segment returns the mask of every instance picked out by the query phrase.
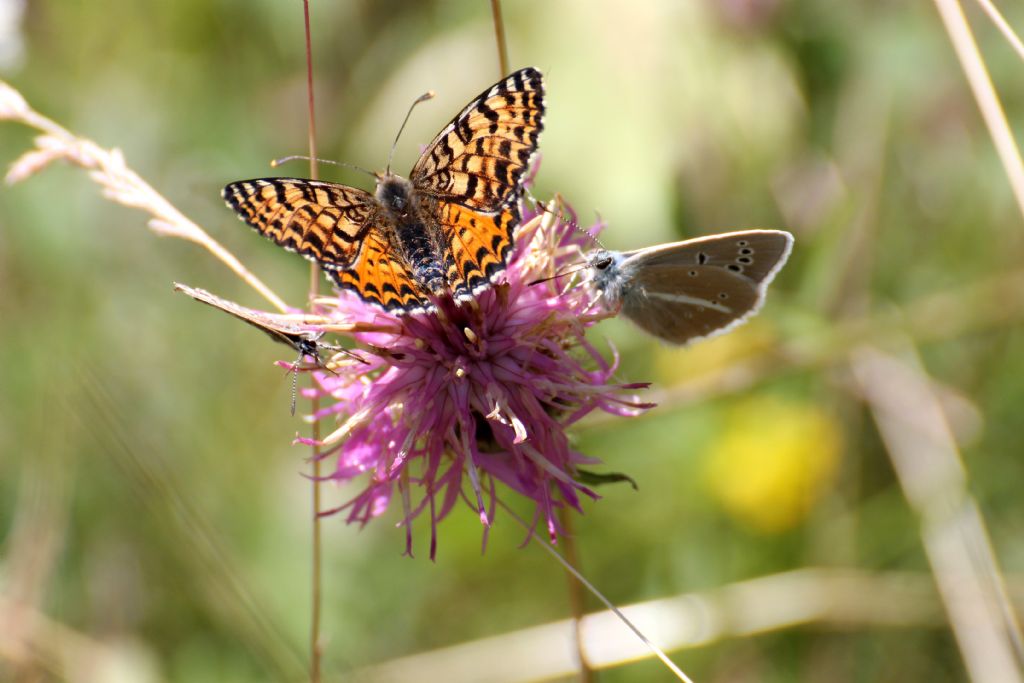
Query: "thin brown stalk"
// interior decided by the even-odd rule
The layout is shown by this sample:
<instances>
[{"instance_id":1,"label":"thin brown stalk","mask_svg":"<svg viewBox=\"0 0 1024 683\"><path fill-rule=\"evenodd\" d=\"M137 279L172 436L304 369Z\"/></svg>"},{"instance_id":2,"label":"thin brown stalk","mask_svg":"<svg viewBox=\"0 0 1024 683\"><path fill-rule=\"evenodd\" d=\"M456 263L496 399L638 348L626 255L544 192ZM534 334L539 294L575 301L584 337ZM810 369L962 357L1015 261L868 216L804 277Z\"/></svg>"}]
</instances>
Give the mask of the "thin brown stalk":
<instances>
[{"instance_id":1,"label":"thin brown stalk","mask_svg":"<svg viewBox=\"0 0 1024 683\"><path fill-rule=\"evenodd\" d=\"M573 637L579 668L579 678L582 683L593 683L597 678L586 657L582 633L582 626L585 608L583 587L574 574L566 570L567 588L573 623ZM564 532L561 538L563 551L567 562L574 567L580 568L581 564L579 559L574 531L574 511L564 506L558 510L559 520L563 528Z\"/></svg>"},{"instance_id":2,"label":"thin brown stalk","mask_svg":"<svg viewBox=\"0 0 1024 683\"><path fill-rule=\"evenodd\" d=\"M935 0L938 9L957 54L1005 170L1020 211L1024 216L1024 163L983 60L961 6L957 0Z\"/></svg>"},{"instance_id":3,"label":"thin brown stalk","mask_svg":"<svg viewBox=\"0 0 1024 683\"><path fill-rule=\"evenodd\" d=\"M310 460L312 464L311 490L312 494L311 579L310 648L310 683L320 683L322 656L321 629L323 596L322 591L321 462L319 442L321 437L319 419L313 419L311 426L312 447ZM313 72L309 1L303 0L303 7L308 99L308 136L311 179L318 179ZM310 264L309 301L314 302L319 298L320 268L316 262ZM319 399L315 392L311 398L311 416L319 412Z\"/></svg>"},{"instance_id":4,"label":"thin brown stalk","mask_svg":"<svg viewBox=\"0 0 1024 683\"><path fill-rule=\"evenodd\" d=\"M499 76L503 77L509 73L509 64L504 27L501 10L501 4L500 0L491 0L491 6L494 25L496 44L498 55L500 73Z\"/></svg>"}]
</instances>

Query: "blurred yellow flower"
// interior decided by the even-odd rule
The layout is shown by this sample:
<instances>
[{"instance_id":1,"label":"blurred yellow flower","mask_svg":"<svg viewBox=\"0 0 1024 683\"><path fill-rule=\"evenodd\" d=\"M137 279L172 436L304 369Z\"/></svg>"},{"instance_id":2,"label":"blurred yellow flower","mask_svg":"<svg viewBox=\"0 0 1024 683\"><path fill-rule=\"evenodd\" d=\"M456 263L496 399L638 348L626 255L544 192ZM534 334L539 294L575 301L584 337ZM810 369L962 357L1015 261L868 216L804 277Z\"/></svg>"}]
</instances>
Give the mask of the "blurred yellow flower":
<instances>
[{"instance_id":1,"label":"blurred yellow flower","mask_svg":"<svg viewBox=\"0 0 1024 683\"><path fill-rule=\"evenodd\" d=\"M734 518L756 530L767 533L777 533L793 527L803 519L817 500L832 485L838 465L842 446L842 436L837 420L814 405L784 400L777 397L760 397L744 401L730 410L721 437L711 446L706 467L707 481L712 494Z\"/></svg>"}]
</instances>

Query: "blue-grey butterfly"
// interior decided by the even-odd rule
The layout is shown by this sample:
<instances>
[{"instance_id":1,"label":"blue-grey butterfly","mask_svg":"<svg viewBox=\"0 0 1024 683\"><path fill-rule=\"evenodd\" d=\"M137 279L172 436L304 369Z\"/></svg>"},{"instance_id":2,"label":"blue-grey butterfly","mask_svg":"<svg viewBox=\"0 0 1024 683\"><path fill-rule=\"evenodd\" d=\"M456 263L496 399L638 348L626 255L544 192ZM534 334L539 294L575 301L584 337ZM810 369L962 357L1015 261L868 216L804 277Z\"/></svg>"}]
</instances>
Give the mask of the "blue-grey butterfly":
<instances>
[{"instance_id":1,"label":"blue-grey butterfly","mask_svg":"<svg viewBox=\"0 0 1024 683\"><path fill-rule=\"evenodd\" d=\"M742 323L760 308L764 300L766 287L785 263L792 249L793 237L789 232L773 230L748 230L708 236L626 252L618 252L601 249L588 253L587 263L593 274L591 284L603 297L608 308L619 311L645 331L667 342L681 344L723 333Z\"/></svg>"}]
</instances>

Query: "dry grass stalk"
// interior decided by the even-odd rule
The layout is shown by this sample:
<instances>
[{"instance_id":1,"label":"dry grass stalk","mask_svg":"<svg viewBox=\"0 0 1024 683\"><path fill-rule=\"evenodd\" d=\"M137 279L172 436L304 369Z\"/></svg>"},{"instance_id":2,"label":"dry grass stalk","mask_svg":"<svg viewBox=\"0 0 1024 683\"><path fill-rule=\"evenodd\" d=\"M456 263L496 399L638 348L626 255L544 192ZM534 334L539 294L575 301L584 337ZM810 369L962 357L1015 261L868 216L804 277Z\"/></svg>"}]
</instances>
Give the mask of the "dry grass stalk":
<instances>
[{"instance_id":1,"label":"dry grass stalk","mask_svg":"<svg viewBox=\"0 0 1024 683\"><path fill-rule=\"evenodd\" d=\"M1019 655L1021 635L977 504L966 487L967 473L930 382L917 359L913 347L906 343L903 360L866 347L854 353L852 367L858 384L872 412L908 502L920 518L923 543L950 622L972 681L1024 682Z\"/></svg>"},{"instance_id":2,"label":"dry grass stalk","mask_svg":"<svg viewBox=\"0 0 1024 683\"><path fill-rule=\"evenodd\" d=\"M190 220L132 170L128 167L120 150L103 148L87 138L78 137L31 108L22 96L10 85L0 80L0 119L19 122L44 133L35 139L35 147L25 153L13 163L6 176L6 182L10 184L22 181L42 170L54 161L63 160L88 170L91 178L101 186L103 196L118 203L148 212L152 216L147 225L157 234L180 238L202 246L258 292L275 308L283 312L289 310L284 301L252 273L231 253L196 224Z\"/></svg>"},{"instance_id":3,"label":"dry grass stalk","mask_svg":"<svg viewBox=\"0 0 1024 683\"><path fill-rule=\"evenodd\" d=\"M935 0L938 9L987 126L1003 165L1019 208L1024 217L1024 163L987 70L961 6L957 0Z\"/></svg>"}]
</instances>

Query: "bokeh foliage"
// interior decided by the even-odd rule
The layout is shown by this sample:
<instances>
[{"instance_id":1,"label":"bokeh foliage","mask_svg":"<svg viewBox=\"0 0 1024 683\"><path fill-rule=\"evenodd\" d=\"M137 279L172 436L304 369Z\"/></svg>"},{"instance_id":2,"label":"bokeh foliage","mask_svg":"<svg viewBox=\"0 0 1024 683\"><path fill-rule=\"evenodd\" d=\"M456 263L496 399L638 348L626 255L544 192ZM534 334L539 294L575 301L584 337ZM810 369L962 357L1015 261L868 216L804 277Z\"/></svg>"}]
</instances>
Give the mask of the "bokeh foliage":
<instances>
[{"instance_id":1,"label":"bokeh foliage","mask_svg":"<svg viewBox=\"0 0 1024 683\"><path fill-rule=\"evenodd\" d=\"M933 7L928 3L751 0L576 2L507 2L505 16L513 66L536 65L546 73L550 110L535 195L563 194L588 224L600 213L608 246L623 248L744 227L786 227L798 240L760 318L730 336L686 350L666 348L617 321L599 327L621 353L624 381L650 381L665 404L642 419L582 425L579 445L641 485L608 487L577 524L584 572L617 603L652 599L804 566L927 571L916 522L904 501L870 417L849 384L846 345L862 338L881 342L931 294L949 293L939 327L911 326L929 372L952 397L966 465L998 554L1010 574L1024 568L1023 442L1018 415L1024 392L1023 306L1016 291L978 300L970 286L1020 267L1023 221ZM112 648L131 680L246 681L302 677L307 622L309 507L304 449L288 445L300 424L287 415L289 380L270 363L282 354L259 334L170 291L175 279L257 307L257 297L196 247L149 234L139 213L105 202L80 171L58 167L0 193L0 528L5 533L0 582L30 591L50 617ZM266 0L74 3L38 0L27 6L21 29L25 52L0 71L40 111L100 144L122 148L130 165L297 306L304 301L308 266L242 227L221 203L218 191L227 181L269 174L267 160L307 149L301 3ZM397 508L361 532L334 519L326 525L326 670L340 674L375 661L566 617L568 606L560 569L536 550L518 548L523 531L501 517L482 556L476 516L465 508L443 523L438 561L404 557ZM482 2L313 2L320 155L379 169L409 101L429 88L439 96L415 114L396 153L396 169L405 169L443 121L498 74L488 3ZM676 658L696 680L955 681L965 675L948 628L801 628L679 653ZM1012 122L1022 120L1021 64L989 25L971 12ZM6 123L0 135L0 160L12 160L31 143L30 132ZM649 681L663 672L648 661L605 674L606 681ZM728 391L721 372L748 367L752 381ZM325 167L324 177L362 184L366 178ZM1011 23L1024 27L1024 10L1009 6ZM706 376L706 389L683 393Z\"/></svg>"}]
</instances>

